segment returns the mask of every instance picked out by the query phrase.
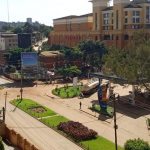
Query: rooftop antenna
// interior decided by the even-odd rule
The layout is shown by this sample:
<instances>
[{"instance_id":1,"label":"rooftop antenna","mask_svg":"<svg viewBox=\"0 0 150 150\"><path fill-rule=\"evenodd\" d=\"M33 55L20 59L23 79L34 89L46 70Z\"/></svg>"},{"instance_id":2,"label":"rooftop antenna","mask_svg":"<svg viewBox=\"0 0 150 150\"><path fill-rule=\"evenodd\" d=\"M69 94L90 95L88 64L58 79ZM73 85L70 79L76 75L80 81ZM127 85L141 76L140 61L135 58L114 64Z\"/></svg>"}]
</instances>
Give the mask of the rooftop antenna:
<instances>
[{"instance_id":1,"label":"rooftop antenna","mask_svg":"<svg viewBox=\"0 0 150 150\"><path fill-rule=\"evenodd\" d=\"M7 19L8 25L9 27L9 0L7 0L7 15L8 19L7 17L8 21Z\"/></svg>"}]
</instances>

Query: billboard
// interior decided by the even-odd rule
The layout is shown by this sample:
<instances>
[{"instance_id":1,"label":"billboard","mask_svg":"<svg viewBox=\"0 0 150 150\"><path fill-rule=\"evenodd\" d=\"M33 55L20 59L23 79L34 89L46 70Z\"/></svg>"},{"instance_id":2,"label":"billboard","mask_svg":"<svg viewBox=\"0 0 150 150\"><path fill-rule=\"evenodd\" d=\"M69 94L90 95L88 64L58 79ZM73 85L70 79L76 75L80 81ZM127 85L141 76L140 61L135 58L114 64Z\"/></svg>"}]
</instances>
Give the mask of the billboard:
<instances>
[{"instance_id":1,"label":"billboard","mask_svg":"<svg viewBox=\"0 0 150 150\"><path fill-rule=\"evenodd\" d=\"M36 79L38 75L38 54L35 52L22 52L21 55L21 67L23 75L23 78L26 79Z\"/></svg>"},{"instance_id":2,"label":"billboard","mask_svg":"<svg viewBox=\"0 0 150 150\"><path fill-rule=\"evenodd\" d=\"M22 69L26 68L30 67L28 68L33 67L37 67L38 65L38 56L36 52L22 52L21 55L21 65Z\"/></svg>"}]
</instances>

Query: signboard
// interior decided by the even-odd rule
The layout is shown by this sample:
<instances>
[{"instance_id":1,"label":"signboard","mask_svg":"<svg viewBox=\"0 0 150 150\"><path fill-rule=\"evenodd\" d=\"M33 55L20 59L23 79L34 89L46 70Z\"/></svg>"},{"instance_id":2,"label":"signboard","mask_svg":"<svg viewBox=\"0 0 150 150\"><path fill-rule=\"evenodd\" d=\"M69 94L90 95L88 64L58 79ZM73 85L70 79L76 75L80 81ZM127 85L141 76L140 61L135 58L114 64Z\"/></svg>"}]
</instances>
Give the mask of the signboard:
<instances>
[{"instance_id":1,"label":"signboard","mask_svg":"<svg viewBox=\"0 0 150 150\"><path fill-rule=\"evenodd\" d=\"M38 75L38 56L36 52L22 52L21 55L21 67L23 75L23 78L26 79L36 79Z\"/></svg>"},{"instance_id":2,"label":"signboard","mask_svg":"<svg viewBox=\"0 0 150 150\"><path fill-rule=\"evenodd\" d=\"M107 84L105 85L102 86L102 85L99 86L98 91L98 100L101 108L103 109L107 109L107 93L108 85Z\"/></svg>"},{"instance_id":3,"label":"signboard","mask_svg":"<svg viewBox=\"0 0 150 150\"><path fill-rule=\"evenodd\" d=\"M39 66L38 65L38 56L36 52L22 52L21 55L21 62L22 68L31 67Z\"/></svg>"}]
</instances>

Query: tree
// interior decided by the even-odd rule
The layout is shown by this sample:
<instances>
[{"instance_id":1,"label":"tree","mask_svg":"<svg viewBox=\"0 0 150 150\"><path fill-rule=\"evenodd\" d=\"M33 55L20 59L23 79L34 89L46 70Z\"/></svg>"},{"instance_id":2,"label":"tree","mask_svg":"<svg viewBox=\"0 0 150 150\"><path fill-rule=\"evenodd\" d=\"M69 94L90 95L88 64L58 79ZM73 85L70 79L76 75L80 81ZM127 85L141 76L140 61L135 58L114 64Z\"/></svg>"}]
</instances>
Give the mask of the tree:
<instances>
[{"instance_id":1,"label":"tree","mask_svg":"<svg viewBox=\"0 0 150 150\"><path fill-rule=\"evenodd\" d=\"M60 51L65 55L65 59L69 61L77 60L81 60L82 56L82 53L78 47L70 48L66 48L68 47L64 48Z\"/></svg>"},{"instance_id":2,"label":"tree","mask_svg":"<svg viewBox=\"0 0 150 150\"><path fill-rule=\"evenodd\" d=\"M136 83L140 85L144 85L144 87L148 90L150 90L149 88L150 78L150 49L150 41L147 37L147 35L144 31L140 31L134 33L131 41L127 47L123 49L113 48L115 47L109 48L108 52L104 57L103 59L105 63L106 72L110 74L111 73L116 74L116 75L128 80L129 83Z\"/></svg>"},{"instance_id":3,"label":"tree","mask_svg":"<svg viewBox=\"0 0 150 150\"><path fill-rule=\"evenodd\" d=\"M68 78L72 78L76 76L78 76L82 73L81 72L77 67L78 66L70 66L66 67L58 68L56 72L61 75L65 78L67 79Z\"/></svg>"},{"instance_id":4,"label":"tree","mask_svg":"<svg viewBox=\"0 0 150 150\"><path fill-rule=\"evenodd\" d=\"M5 150L4 146L2 142L2 138L0 136L0 150Z\"/></svg>"},{"instance_id":5,"label":"tree","mask_svg":"<svg viewBox=\"0 0 150 150\"><path fill-rule=\"evenodd\" d=\"M22 33L23 32L22 27L17 27L13 29L13 33L18 34L18 33Z\"/></svg>"},{"instance_id":6,"label":"tree","mask_svg":"<svg viewBox=\"0 0 150 150\"><path fill-rule=\"evenodd\" d=\"M83 54L83 62L85 62L85 65L90 65L94 67L98 67L97 68L101 67L102 63L102 57L105 53L106 52L106 48L105 48L104 44L99 41L96 41L89 40L81 42L78 46L81 51Z\"/></svg>"},{"instance_id":7,"label":"tree","mask_svg":"<svg viewBox=\"0 0 150 150\"><path fill-rule=\"evenodd\" d=\"M26 33L33 33L33 28L31 24L27 22L26 22L24 26L23 27L23 32Z\"/></svg>"},{"instance_id":8,"label":"tree","mask_svg":"<svg viewBox=\"0 0 150 150\"><path fill-rule=\"evenodd\" d=\"M8 65L14 66L19 69L20 68L21 56L21 52L29 52L33 50L29 49L25 49L19 48L14 48L16 49L12 49L8 51L9 52L5 54L6 61Z\"/></svg>"},{"instance_id":9,"label":"tree","mask_svg":"<svg viewBox=\"0 0 150 150\"><path fill-rule=\"evenodd\" d=\"M125 150L150 150L150 147L148 143L140 139L135 139L133 140L128 140L125 144L124 146Z\"/></svg>"}]
</instances>

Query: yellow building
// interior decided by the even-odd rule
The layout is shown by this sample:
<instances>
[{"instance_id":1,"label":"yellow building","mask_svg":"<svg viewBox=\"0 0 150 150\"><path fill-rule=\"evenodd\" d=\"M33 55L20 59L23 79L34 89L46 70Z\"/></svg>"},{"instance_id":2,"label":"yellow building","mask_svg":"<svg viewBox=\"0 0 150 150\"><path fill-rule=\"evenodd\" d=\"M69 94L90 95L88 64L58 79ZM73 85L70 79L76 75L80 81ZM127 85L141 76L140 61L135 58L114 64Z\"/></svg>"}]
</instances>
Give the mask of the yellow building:
<instances>
[{"instance_id":1,"label":"yellow building","mask_svg":"<svg viewBox=\"0 0 150 150\"><path fill-rule=\"evenodd\" d=\"M80 42L87 39L99 40L103 41L108 45L113 45L121 48L125 46L132 37L133 32L134 32L140 29L145 29L147 33L150 33L150 0L133 0L132 2L129 0L113 0L113 6L108 6L109 0L92 0L93 12L94 13L78 16L69 16L61 18L56 19L55 18L53 22L54 24L54 31L50 33L49 38L49 43L52 44L59 44L66 45L71 47L74 46Z\"/></svg>"}]
</instances>

